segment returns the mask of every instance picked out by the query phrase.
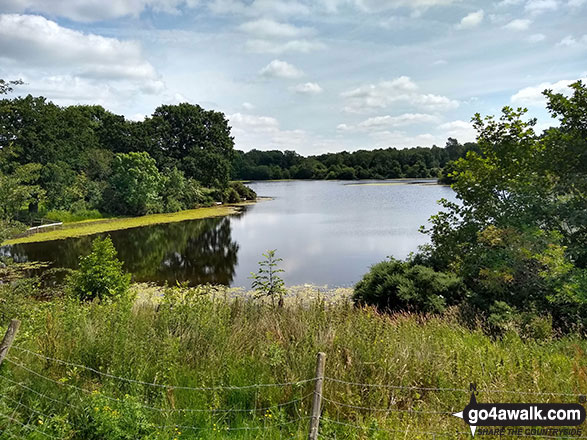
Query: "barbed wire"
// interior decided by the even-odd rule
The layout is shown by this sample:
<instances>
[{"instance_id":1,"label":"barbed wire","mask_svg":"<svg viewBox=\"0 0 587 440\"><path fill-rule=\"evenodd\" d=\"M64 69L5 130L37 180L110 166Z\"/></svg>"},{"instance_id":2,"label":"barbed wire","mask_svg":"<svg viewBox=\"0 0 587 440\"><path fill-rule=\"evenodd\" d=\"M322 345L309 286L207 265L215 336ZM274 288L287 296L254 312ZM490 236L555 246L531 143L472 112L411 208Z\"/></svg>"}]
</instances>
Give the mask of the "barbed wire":
<instances>
[{"instance_id":1,"label":"barbed wire","mask_svg":"<svg viewBox=\"0 0 587 440\"><path fill-rule=\"evenodd\" d=\"M429 414L448 415L452 415L454 412L442 411L416 410L403 409L395 408L384 408L370 407L358 406L344 403L332 400L322 395L321 397L323 401L339 406L348 408L368 411L393 413L394 412L400 413L421 414Z\"/></svg>"},{"instance_id":2,"label":"barbed wire","mask_svg":"<svg viewBox=\"0 0 587 440\"><path fill-rule=\"evenodd\" d=\"M307 383L314 382L316 378L305 379L298 381L294 381L279 383L263 383L240 386L229 385L225 386L199 387L193 387L165 384L155 383L142 381L114 375L83 365L51 357L14 345L10 349L16 349L45 360L55 362L72 367L85 369L99 375L109 378L142 385L175 390L202 391L240 390L252 389L270 387L281 387L297 385L301 385Z\"/></svg>"},{"instance_id":3,"label":"barbed wire","mask_svg":"<svg viewBox=\"0 0 587 440\"><path fill-rule=\"evenodd\" d=\"M426 391L455 392L470 393L472 390L461 388L424 387L414 386L405 386L385 384L364 383L352 382L325 376L324 380L336 383L355 386L404 390ZM566 397L579 397L585 394L571 393L547 392L517 391L511 390L487 389L480 389L476 392L495 393L504 393L526 395L561 396Z\"/></svg>"},{"instance_id":4,"label":"barbed wire","mask_svg":"<svg viewBox=\"0 0 587 440\"><path fill-rule=\"evenodd\" d=\"M304 396L283 403L275 404L271 406L259 408L228 408L216 409L212 408L208 409L176 408L161 408L139 403L137 404L142 408L163 413L171 412L182 413L220 413L218 412L228 413L235 412L240 413L249 412L268 411L276 408L280 408L300 402L312 396L313 392ZM38 377L56 384L60 386L65 386L87 394L91 394L95 392L72 384L61 382L47 376L45 376L7 357L4 360ZM123 403L120 399L101 393L100 392L99 396L118 403Z\"/></svg>"},{"instance_id":5,"label":"barbed wire","mask_svg":"<svg viewBox=\"0 0 587 440\"><path fill-rule=\"evenodd\" d=\"M66 405L70 407L76 407L68 402L56 399L41 393L23 384L13 380L5 376L1 375L0 374L0 378L20 387L37 395L40 397L47 399L55 403L62 404Z\"/></svg>"},{"instance_id":6,"label":"barbed wire","mask_svg":"<svg viewBox=\"0 0 587 440\"><path fill-rule=\"evenodd\" d=\"M56 440L60 440L60 438L47 433L43 431L37 429L33 426L27 425L29 424L24 424L18 420L10 416L0 413L0 417L2 417L11 421L19 424L25 429L29 429L41 434L49 438L55 439Z\"/></svg>"}]
</instances>

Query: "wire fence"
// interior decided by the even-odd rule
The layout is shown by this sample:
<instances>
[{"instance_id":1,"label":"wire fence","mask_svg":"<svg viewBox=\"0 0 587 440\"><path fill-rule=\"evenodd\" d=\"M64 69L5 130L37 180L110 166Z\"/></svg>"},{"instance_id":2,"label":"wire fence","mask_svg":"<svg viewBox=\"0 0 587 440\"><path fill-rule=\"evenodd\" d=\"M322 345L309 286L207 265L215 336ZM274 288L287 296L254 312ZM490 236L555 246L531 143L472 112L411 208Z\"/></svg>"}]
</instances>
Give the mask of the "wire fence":
<instances>
[{"instance_id":1,"label":"wire fence","mask_svg":"<svg viewBox=\"0 0 587 440\"><path fill-rule=\"evenodd\" d=\"M31 438L70 439L55 427L60 408L67 408L67 414L89 414L100 409L95 402L109 402L111 414L128 406L130 396L119 396L123 385L136 387L139 397L133 397L132 406L150 414L146 429L154 433L176 434L181 431L232 436L239 432L250 434L249 438L304 438L304 428L315 423L315 433L310 429L309 439L378 438L470 438L471 434L464 423L452 416L466 405L471 389L353 382L327 376L317 370L315 377L280 383L258 383L239 385L192 386L144 381L116 375L84 365L48 356L17 345L10 345L11 352L7 355L7 349L0 347L4 367L0 373L0 438ZM402 393L439 393L439 403L443 394L464 394L459 407L440 410L422 409L416 405L406 408L393 399L381 404L381 396L377 394L378 405L372 404L372 390L385 391L384 395L393 397ZM513 394L549 400L563 398L585 399L582 394L538 391L520 391L488 388L476 391L491 394ZM198 407L182 406L182 400L174 398L176 391L197 395L200 403L214 400L209 396L240 396L240 400L227 398L223 400L233 406L202 405ZM265 404L261 394L271 389L281 390L281 399L270 398L276 403ZM587 439L583 436L566 437L545 435L519 434L518 437ZM58 377L64 370L76 370L76 378Z\"/></svg>"}]
</instances>

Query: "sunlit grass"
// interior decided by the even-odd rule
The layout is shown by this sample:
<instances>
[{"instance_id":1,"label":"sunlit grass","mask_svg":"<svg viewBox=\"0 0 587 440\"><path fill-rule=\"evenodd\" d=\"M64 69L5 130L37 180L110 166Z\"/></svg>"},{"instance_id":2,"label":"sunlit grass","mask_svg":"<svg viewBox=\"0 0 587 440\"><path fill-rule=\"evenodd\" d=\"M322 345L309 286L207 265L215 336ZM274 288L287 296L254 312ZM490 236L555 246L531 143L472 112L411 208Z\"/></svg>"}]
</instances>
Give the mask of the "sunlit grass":
<instances>
[{"instance_id":1,"label":"sunlit grass","mask_svg":"<svg viewBox=\"0 0 587 440\"><path fill-rule=\"evenodd\" d=\"M223 216L238 213L240 203L233 205L224 205L209 207L205 207L172 213L155 214L137 217L86 220L78 222L68 223L61 228L56 230L38 233L24 237L7 240L1 245L48 241L97 234L117 230L126 229L156 224L177 222L181 221Z\"/></svg>"},{"instance_id":2,"label":"sunlit grass","mask_svg":"<svg viewBox=\"0 0 587 440\"><path fill-rule=\"evenodd\" d=\"M126 308L120 304L79 304L65 299L25 306L19 314L23 322L16 344L48 356L67 360L115 375L153 383L193 387L240 386L258 383L295 383L284 387L241 390L194 391L152 387L103 377L81 369L47 362L13 350L10 355L64 385L56 385L8 364L1 373L46 395L73 403L77 409L62 407L16 387L3 387L9 396L52 416L44 425L62 424L72 439L90 438L97 425L116 431L117 421L125 420L132 426L144 424L152 438L173 439L173 430L165 431L154 426L179 424L196 427L203 431L183 430L180 439L257 438L304 438L308 421L295 419L309 415L309 400L279 409L278 405L312 393L312 383L294 384L314 376L316 352L326 352L326 376L349 382L412 387L467 389L472 381L480 388L513 391L509 394L479 392L478 401L522 402L530 398L517 392L584 393L587 388L587 341L576 336L545 340L522 339L513 332L495 340L478 329L464 328L450 313L441 317L401 314L389 316L367 308L355 308L349 300L350 289L333 291L303 285L291 291L284 308L276 308L253 298L253 294L222 287L207 287L162 289L137 285L138 299ZM449 415L427 413L431 411L461 411L469 399L468 393L457 391L429 391L348 385L326 381L323 395L329 400L353 406L380 409L366 410L324 402L324 417L364 427L360 430L323 421L321 433L327 438L407 438L431 438L413 431L456 432L466 428L462 421ZM252 408L251 412L227 415L176 413L172 408ZM101 418L92 409L107 405L121 416ZM575 401L572 397L532 396L531 401ZM226 431L226 427L264 427L258 432ZM161 414L137 407L137 403L169 410ZM69 383L100 394L83 394L65 386ZM24 407L15 412L25 421L31 416ZM121 403L103 403L103 395L119 398ZM4 413L15 406L0 398ZM276 427L277 422L295 421L285 428ZM253 408L271 407L270 416ZM379 428L405 432L398 437ZM393 410L413 410L419 413L409 414Z\"/></svg>"}]
</instances>

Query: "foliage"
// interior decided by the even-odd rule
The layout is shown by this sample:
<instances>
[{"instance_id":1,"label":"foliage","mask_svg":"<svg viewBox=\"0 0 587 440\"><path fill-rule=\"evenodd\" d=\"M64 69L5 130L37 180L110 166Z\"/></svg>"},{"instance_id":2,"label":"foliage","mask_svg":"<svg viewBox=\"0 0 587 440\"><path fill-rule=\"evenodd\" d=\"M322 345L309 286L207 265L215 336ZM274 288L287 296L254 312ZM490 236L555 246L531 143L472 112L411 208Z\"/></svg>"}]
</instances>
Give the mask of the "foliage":
<instances>
[{"instance_id":1,"label":"foliage","mask_svg":"<svg viewBox=\"0 0 587 440\"><path fill-rule=\"evenodd\" d=\"M431 218L431 227L426 230L431 236L431 245L423 248L423 260L438 270L445 270L460 276L472 293L471 302L489 316L495 329L498 321L508 322L510 314L520 317L551 314L555 328L567 331L574 328L583 328L587 319L587 298L580 290L585 264L587 233L585 188L587 173L584 114L587 110L586 87L579 82L571 86L574 93L570 98L547 91L548 107L552 114L561 120L561 128L550 128L541 137L534 132L535 119L522 120L526 110L504 107L501 118L474 116L474 124L478 132L479 152L471 152L452 163L450 175L459 203L441 202L445 210Z\"/></svg>"},{"instance_id":2,"label":"foliage","mask_svg":"<svg viewBox=\"0 0 587 440\"><path fill-rule=\"evenodd\" d=\"M366 275L356 284L353 299L358 304L376 306L379 310L388 312L405 311L435 313L443 312L447 306L456 304L467 296L461 279L454 275L435 271L429 267L408 262L403 262L390 258L390 259L374 265Z\"/></svg>"},{"instance_id":3,"label":"foliage","mask_svg":"<svg viewBox=\"0 0 587 440\"><path fill-rule=\"evenodd\" d=\"M275 306L275 299L278 298L278 304L281 308L283 305L283 298L286 292L283 279L277 274L285 272L278 266L282 259L276 257L276 250L268 250L262 254L265 259L259 262L259 268L257 273L252 272L250 278L253 280L252 287L257 293L259 297L269 297Z\"/></svg>"},{"instance_id":4,"label":"foliage","mask_svg":"<svg viewBox=\"0 0 587 440\"><path fill-rule=\"evenodd\" d=\"M330 153L317 156L303 157L292 151L261 151L254 149L248 152L236 151L232 165L232 178L236 180L250 180L287 179L339 179L343 180L400 178L404 177L417 178L437 177L441 171L448 163L465 155L467 151L478 150L477 144L472 143L460 144L450 137L445 148L434 147L430 148L376 149L371 151L361 150L350 152Z\"/></svg>"},{"instance_id":5,"label":"foliage","mask_svg":"<svg viewBox=\"0 0 587 440\"><path fill-rule=\"evenodd\" d=\"M234 189L238 195L239 200L247 200L252 201L256 200L257 196L254 190L247 186L241 182L236 181L234 182L230 182L230 188Z\"/></svg>"},{"instance_id":6,"label":"foliage","mask_svg":"<svg viewBox=\"0 0 587 440\"><path fill-rule=\"evenodd\" d=\"M142 215L161 212L162 208L162 202L160 194L163 183L155 162L146 152L132 152L130 153L120 153L116 155L113 164L113 171L109 181L109 187L107 191L107 199L110 212L121 214Z\"/></svg>"},{"instance_id":7,"label":"foliage","mask_svg":"<svg viewBox=\"0 0 587 440\"><path fill-rule=\"evenodd\" d=\"M8 80L0 79L0 95L5 94L7 94L13 91L13 86L17 86L25 83L21 80Z\"/></svg>"},{"instance_id":8,"label":"foliage","mask_svg":"<svg viewBox=\"0 0 587 440\"><path fill-rule=\"evenodd\" d=\"M27 226L19 222L10 220L4 220L0 219L0 245L7 239L25 231Z\"/></svg>"},{"instance_id":9,"label":"foliage","mask_svg":"<svg viewBox=\"0 0 587 440\"><path fill-rule=\"evenodd\" d=\"M123 270L123 263L117 259L117 252L109 236L104 238L96 238L92 243L92 249L89 255L80 258L79 270L71 277L70 284L70 288L73 294L78 298L84 301L90 301L95 299L104 300L120 299L126 297L130 284L130 274L126 274Z\"/></svg>"},{"instance_id":10,"label":"foliage","mask_svg":"<svg viewBox=\"0 0 587 440\"><path fill-rule=\"evenodd\" d=\"M216 111L207 111L198 105L186 103L175 105L163 105L157 108L150 119L144 122L149 141L147 150L157 161L160 167L165 168L177 167L189 178L195 179L208 187L224 188L228 185L233 149L233 139L230 135L230 128L224 114Z\"/></svg>"}]
</instances>

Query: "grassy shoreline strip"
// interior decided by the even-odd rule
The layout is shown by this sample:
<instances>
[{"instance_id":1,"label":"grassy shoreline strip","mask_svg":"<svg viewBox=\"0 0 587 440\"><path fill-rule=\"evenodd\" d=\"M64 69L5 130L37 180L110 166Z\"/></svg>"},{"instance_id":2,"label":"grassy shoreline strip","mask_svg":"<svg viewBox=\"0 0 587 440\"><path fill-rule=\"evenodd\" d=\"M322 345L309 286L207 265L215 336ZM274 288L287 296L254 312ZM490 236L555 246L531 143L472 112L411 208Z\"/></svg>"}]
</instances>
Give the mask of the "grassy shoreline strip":
<instances>
[{"instance_id":1,"label":"grassy shoreline strip","mask_svg":"<svg viewBox=\"0 0 587 440\"><path fill-rule=\"evenodd\" d=\"M223 216L234 214L238 212L242 204L234 204L200 208L172 213L164 213L135 217L106 219L86 220L68 224L62 228L52 231L43 232L23 237L6 240L2 245L9 245L25 243L41 242L71 238L119 230L151 225Z\"/></svg>"}]
</instances>

